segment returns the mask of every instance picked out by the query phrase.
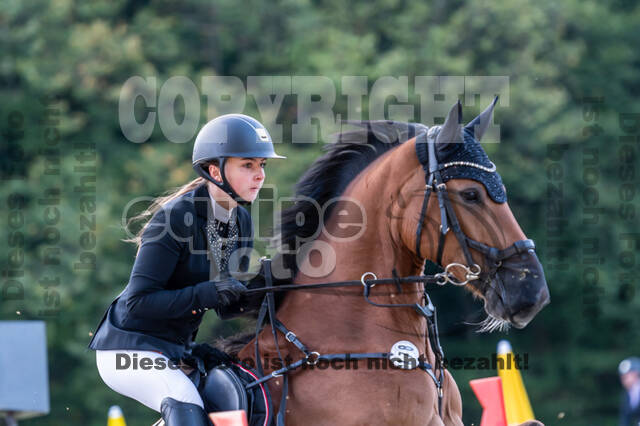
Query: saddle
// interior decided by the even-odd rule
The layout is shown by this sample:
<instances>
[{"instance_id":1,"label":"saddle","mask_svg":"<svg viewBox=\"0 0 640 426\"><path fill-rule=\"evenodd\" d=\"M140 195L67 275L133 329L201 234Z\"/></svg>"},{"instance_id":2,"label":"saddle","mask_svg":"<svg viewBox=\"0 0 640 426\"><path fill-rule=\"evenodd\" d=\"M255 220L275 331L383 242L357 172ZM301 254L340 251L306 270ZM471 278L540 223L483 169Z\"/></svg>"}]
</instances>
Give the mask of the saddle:
<instances>
[{"instance_id":1,"label":"saddle","mask_svg":"<svg viewBox=\"0 0 640 426\"><path fill-rule=\"evenodd\" d=\"M194 345L192 352L183 358L183 362L192 368L190 373L185 372L197 388L202 399L206 413L239 410L245 410L249 426L271 426L273 421L271 397L267 387L262 384L247 389L246 385L257 380L258 376L252 369L234 360L229 355L214 348L207 344ZM151 426L164 426L164 420L159 420Z\"/></svg>"},{"instance_id":2,"label":"saddle","mask_svg":"<svg viewBox=\"0 0 640 426\"><path fill-rule=\"evenodd\" d=\"M238 363L223 365L211 369L201 382L199 390L205 405L205 409L208 413L212 412L236 410L244 410L247 416L249 426L270 426L273 420L271 398L267 387L262 384L248 389L246 385L258 379L257 375L250 369Z\"/></svg>"}]
</instances>

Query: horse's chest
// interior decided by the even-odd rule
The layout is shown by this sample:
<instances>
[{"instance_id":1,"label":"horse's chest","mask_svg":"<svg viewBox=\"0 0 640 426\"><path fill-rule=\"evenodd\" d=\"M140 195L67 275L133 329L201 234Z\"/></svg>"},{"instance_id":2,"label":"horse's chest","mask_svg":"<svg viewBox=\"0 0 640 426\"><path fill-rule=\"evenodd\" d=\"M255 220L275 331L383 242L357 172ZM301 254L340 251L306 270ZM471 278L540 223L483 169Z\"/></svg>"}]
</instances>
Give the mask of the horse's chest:
<instances>
[{"instance_id":1,"label":"horse's chest","mask_svg":"<svg viewBox=\"0 0 640 426\"><path fill-rule=\"evenodd\" d=\"M364 367L358 370L305 372L291 376L287 409L292 425L302 424L318 426L342 424L357 425L396 425L400 424L409 426L442 425L437 414L437 397L433 382L429 382L425 373L418 370L400 372L395 370L368 370ZM280 400L280 386L270 386L274 394L274 402Z\"/></svg>"}]
</instances>

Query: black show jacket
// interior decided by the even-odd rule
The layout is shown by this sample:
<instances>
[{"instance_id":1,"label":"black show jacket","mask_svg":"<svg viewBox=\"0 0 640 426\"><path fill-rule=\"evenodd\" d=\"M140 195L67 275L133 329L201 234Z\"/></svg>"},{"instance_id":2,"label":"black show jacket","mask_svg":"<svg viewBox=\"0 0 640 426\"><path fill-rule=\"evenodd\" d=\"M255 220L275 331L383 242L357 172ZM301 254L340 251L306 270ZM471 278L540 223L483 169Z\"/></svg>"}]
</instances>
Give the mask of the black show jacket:
<instances>
[{"instance_id":1,"label":"black show jacket","mask_svg":"<svg viewBox=\"0 0 640 426\"><path fill-rule=\"evenodd\" d=\"M142 236L142 243L134 263L128 285L111 304L104 315L88 347L92 349L133 349L159 351L174 361L181 358L186 348L194 338L206 310L218 307L218 295L214 284L210 279L210 261L207 253L208 245L206 234L207 217L213 213L210 197L206 185L202 184L193 190L186 193L166 204L154 214ZM250 213L239 205L235 216L239 229L238 249L235 256L243 254L237 268L240 272L248 271L253 233Z\"/></svg>"}]
</instances>

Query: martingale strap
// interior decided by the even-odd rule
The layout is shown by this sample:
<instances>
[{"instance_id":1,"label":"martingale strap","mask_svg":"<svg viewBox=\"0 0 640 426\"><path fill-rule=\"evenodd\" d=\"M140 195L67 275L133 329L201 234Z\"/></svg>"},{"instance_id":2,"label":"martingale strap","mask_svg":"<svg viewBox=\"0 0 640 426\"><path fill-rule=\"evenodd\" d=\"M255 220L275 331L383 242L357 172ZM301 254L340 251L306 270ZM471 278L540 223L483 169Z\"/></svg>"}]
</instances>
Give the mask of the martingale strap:
<instances>
[{"instance_id":1,"label":"martingale strap","mask_svg":"<svg viewBox=\"0 0 640 426\"><path fill-rule=\"evenodd\" d=\"M333 354L323 354L319 355L311 361L304 358L278 370L276 370L270 374L262 377L246 385L245 388L249 389L266 382L274 378L282 376L305 365L303 364L315 365L320 361L325 361L329 362L337 360L348 362L351 360L374 359L389 359L390 353L335 353ZM422 361L418 361L416 367L425 371L432 379L437 386L439 395L442 393L441 384L433 372L433 366L429 363Z\"/></svg>"},{"instance_id":2,"label":"martingale strap","mask_svg":"<svg viewBox=\"0 0 640 426\"><path fill-rule=\"evenodd\" d=\"M284 365L284 359L280 351L278 341L276 323L275 296L273 292L269 292L266 296L268 310L273 338L277 353L282 365ZM288 392L288 377L286 374L283 378L283 382L282 397L278 413L276 419L277 426L284 426L284 418L286 411L286 404ZM268 286L272 288L271 259L264 258L264 263L265 279L268 283Z\"/></svg>"}]
</instances>

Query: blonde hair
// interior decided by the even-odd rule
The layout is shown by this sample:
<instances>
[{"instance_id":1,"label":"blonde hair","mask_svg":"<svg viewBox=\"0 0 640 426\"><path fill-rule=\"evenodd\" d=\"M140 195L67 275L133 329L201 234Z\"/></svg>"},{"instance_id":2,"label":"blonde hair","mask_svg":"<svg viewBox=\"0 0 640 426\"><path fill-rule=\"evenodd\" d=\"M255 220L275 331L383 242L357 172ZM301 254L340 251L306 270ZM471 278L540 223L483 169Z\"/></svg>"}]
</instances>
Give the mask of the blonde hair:
<instances>
[{"instance_id":1,"label":"blonde hair","mask_svg":"<svg viewBox=\"0 0 640 426\"><path fill-rule=\"evenodd\" d=\"M167 203L198 187L207 181L202 177L197 177L186 184L176 188L166 191L163 195L159 196L152 200L151 204L141 213L127 220L126 227L128 230L132 223L144 221L144 225L142 227L133 237L121 240L125 242L135 243L137 247L136 257L142 243L142 236L154 214L159 210ZM209 165L219 166L219 160L215 159L203 164L203 168L208 171Z\"/></svg>"}]
</instances>

